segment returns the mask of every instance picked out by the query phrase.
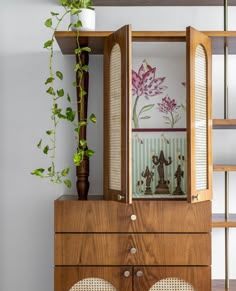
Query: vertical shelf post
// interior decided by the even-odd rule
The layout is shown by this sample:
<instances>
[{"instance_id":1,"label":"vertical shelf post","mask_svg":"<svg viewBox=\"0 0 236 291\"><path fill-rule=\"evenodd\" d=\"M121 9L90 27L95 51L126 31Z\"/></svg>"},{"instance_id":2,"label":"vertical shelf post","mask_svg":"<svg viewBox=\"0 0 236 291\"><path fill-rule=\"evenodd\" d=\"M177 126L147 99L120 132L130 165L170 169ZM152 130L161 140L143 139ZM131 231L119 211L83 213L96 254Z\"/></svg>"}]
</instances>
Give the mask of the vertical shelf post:
<instances>
[{"instance_id":1,"label":"vertical shelf post","mask_svg":"<svg viewBox=\"0 0 236 291\"><path fill-rule=\"evenodd\" d=\"M225 38L224 49L224 119L228 119L229 118L228 113L228 44L226 39ZM229 228L225 227L225 289L229 291ZM225 171L225 220L229 220L229 190L228 192L229 180L228 173L229 172ZM228 31L228 1L224 0L224 31Z\"/></svg>"},{"instance_id":2,"label":"vertical shelf post","mask_svg":"<svg viewBox=\"0 0 236 291\"><path fill-rule=\"evenodd\" d=\"M81 166L76 167L77 182L76 183L78 196L79 200L87 200L88 193L89 187L89 179L88 181L89 173L89 158L86 156L84 156L83 160L80 165ZM81 121L87 121L87 112L88 100L89 80L89 76L88 72L84 72L83 75L82 82L81 80L81 85L83 89L86 93L82 98L81 100L80 95L80 89L81 88L77 87L77 96L78 116L78 120ZM87 126L83 126L80 128L79 135L79 140L86 140L87 138ZM88 65L89 63L89 53L87 52L82 52L80 56L81 61L83 66L84 65ZM78 60L78 56L76 56L77 58L77 62ZM77 79L77 74L76 77Z\"/></svg>"}]
</instances>

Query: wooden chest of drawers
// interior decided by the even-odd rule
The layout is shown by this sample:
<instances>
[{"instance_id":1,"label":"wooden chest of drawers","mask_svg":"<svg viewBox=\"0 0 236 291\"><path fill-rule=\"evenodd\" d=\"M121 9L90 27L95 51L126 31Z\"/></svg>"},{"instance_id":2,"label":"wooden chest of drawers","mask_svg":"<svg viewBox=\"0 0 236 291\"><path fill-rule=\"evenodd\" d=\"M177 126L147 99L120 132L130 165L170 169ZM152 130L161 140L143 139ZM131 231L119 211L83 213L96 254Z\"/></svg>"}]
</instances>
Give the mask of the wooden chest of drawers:
<instances>
[{"instance_id":1,"label":"wooden chest of drawers","mask_svg":"<svg viewBox=\"0 0 236 291\"><path fill-rule=\"evenodd\" d=\"M90 278L99 278L108 282L118 291L128 290L147 291L157 282L167 278L177 278L192 285L194 289L185 289L189 290L206 291L211 290L211 273L210 269L211 261L211 227L210 223L211 207L211 202L204 202L193 205L189 204L184 201L134 201L132 205L122 204L118 202L97 200L85 201L77 201L76 197L65 196L55 201L55 291L69 291L77 282Z\"/></svg>"}]
</instances>

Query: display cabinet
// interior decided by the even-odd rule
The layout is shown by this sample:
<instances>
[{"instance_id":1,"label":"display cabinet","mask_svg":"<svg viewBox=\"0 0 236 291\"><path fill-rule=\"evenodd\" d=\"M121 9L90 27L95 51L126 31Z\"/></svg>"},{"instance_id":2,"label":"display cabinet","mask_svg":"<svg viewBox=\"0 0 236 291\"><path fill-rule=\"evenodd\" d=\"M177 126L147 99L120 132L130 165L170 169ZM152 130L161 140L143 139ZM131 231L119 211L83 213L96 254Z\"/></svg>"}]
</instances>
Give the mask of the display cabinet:
<instances>
[{"instance_id":1,"label":"display cabinet","mask_svg":"<svg viewBox=\"0 0 236 291\"><path fill-rule=\"evenodd\" d=\"M128 25L115 32L80 32L81 45L90 45L94 54L104 54L104 196L86 201L78 201L76 196L64 196L55 201L55 291L80 290L153 290L193 290L202 291L211 290L211 229L212 165L211 132L212 122L211 111L211 54L223 54L226 39L232 53L236 52L235 40L236 32L200 32L188 27L186 32L132 32ZM161 134L167 132L165 128L154 125L148 132L155 140L149 142L155 146L151 151L149 165L144 162L138 170L135 161L139 154L135 147L136 134L142 131L134 125L132 97L132 42L157 43L183 43L186 48L186 113L186 127L176 133L186 146L180 155L185 157L186 162L183 169L185 180L179 179L179 185L184 193L173 194L173 190L165 191L168 181L165 167L169 162L169 151L162 147ZM56 38L63 53L73 54L76 44L76 32L56 32ZM138 181L134 172L143 177L141 193L137 193ZM172 155L171 160L178 159L179 149ZM156 177L156 181L151 174L153 164ZM174 181L174 191L178 187L177 177ZM178 171L175 166L172 174ZM161 189L159 193L155 193L157 188ZM150 186L150 179L155 181ZM147 165L149 172L145 173ZM143 160L149 160L143 156Z\"/></svg>"}]
</instances>

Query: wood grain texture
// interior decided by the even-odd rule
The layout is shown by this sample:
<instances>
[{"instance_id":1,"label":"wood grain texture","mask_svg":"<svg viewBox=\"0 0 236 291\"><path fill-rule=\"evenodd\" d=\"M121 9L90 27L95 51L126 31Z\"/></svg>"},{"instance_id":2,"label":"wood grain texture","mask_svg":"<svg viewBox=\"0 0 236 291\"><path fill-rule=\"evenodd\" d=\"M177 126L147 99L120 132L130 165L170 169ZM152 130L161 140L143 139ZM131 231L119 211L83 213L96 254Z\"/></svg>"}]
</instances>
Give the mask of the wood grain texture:
<instances>
[{"instance_id":1,"label":"wood grain texture","mask_svg":"<svg viewBox=\"0 0 236 291\"><path fill-rule=\"evenodd\" d=\"M236 171L236 165L218 164L220 165L214 165L213 168L214 171L224 171L222 172L229 171Z\"/></svg>"},{"instance_id":2,"label":"wood grain texture","mask_svg":"<svg viewBox=\"0 0 236 291\"><path fill-rule=\"evenodd\" d=\"M187 162L188 160L187 167L188 176L187 183L188 201L192 203L198 203L198 202L212 199L212 168L213 170L212 161L212 66L211 62L212 58L211 43L210 39L204 34L188 26L187 31L187 53L186 70L187 108ZM195 110L196 106L195 102L196 98L195 85L196 78L195 74L196 62L195 58L196 52L196 48L200 45L204 47L206 58L206 98L207 102L206 107L206 125L207 143L206 147L207 159L207 185L206 189L200 190L196 188L196 146L195 148L196 140L196 129L197 127ZM198 197L197 199L193 197Z\"/></svg>"},{"instance_id":3,"label":"wood grain texture","mask_svg":"<svg viewBox=\"0 0 236 291\"><path fill-rule=\"evenodd\" d=\"M90 267L55 267L54 278L54 291L69 291L71 287L79 281L85 278L98 278L103 279L111 283L117 290L128 291L132 291L132 268L128 267L94 267L88 266ZM129 277L125 277L124 274L125 271L129 271L131 275Z\"/></svg>"},{"instance_id":4,"label":"wood grain texture","mask_svg":"<svg viewBox=\"0 0 236 291\"><path fill-rule=\"evenodd\" d=\"M149 291L150 289L156 282L169 277L181 279L189 283L193 286L195 290L200 291L211 291L211 271L210 267L134 267L134 291ZM138 271L143 271L143 276L139 277L136 275Z\"/></svg>"},{"instance_id":5,"label":"wood grain texture","mask_svg":"<svg viewBox=\"0 0 236 291\"><path fill-rule=\"evenodd\" d=\"M220 6L224 5L224 4L223 0L190 0L164 0L166 1L160 0L144 0L146 1L138 0L108 0L94 0L94 5L97 6ZM228 5L230 6L234 6L236 5L236 1L234 0L228 0Z\"/></svg>"},{"instance_id":6,"label":"wood grain texture","mask_svg":"<svg viewBox=\"0 0 236 291\"><path fill-rule=\"evenodd\" d=\"M227 221L225 218L225 216L226 215L217 213L219 214L214 213L212 216L212 227L217 228L215 227L222 228L236 227L236 214L229 214L229 217Z\"/></svg>"},{"instance_id":7,"label":"wood grain texture","mask_svg":"<svg viewBox=\"0 0 236 291\"><path fill-rule=\"evenodd\" d=\"M66 195L59 200L55 200L54 211L55 232L143 232L210 232L211 230L211 202L208 201L192 205L183 201L133 201L132 205L126 205L111 201L90 201L64 200ZM133 213L137 216L134 222L130 218Z\"/></svg>"},{"instance_id":8,"label":"wood grain texture","mask_svg":"<svg viewBox=\"0 0 236 291\"><path fill-rule=\"evenodd\" d=\"M186 41L186 31L132 31L132 41L137 42L151 42L155 41L164 42L173 41L182 42ZM224 54L224 45L226 41L229 49L229 54L236 54L236 31L202 31L211 38L212 42L212 50L213 54ZM89 46L92 50L91 54L104 54L104 42L107 37L113 32L111 31L80 31L80 42L81 46ZM73 54L76 47L76 32L68 31L58 31L55 33L56 39L63 54Z\"/></svg>"},{"instance_id":9,"label":"wood grain texture","mask_svg":"<svg viewBox=\"0 0 236 291\"><path fill-rule=\"evenodd\" d=\"M126 202L131 203L132 198L131 183L131 108L131 35L131 25L126 25L106 38L104 45L104 176L104 198L110 200L118 200L118 196L122 196L125 198L120 202ZM113 156L110 156L112 143L111 136L111 109L110 111L111 98L114 98L110 87L111 81L111 56L113 49L117 44L120 48L121 60L121 88L120 109L121 129L120 143L121 167L120 165L121 177L121 189L112 189L110 178L110 170Z\"/></svg>"},{"instance_id":10,"label":"wood grain texture","mask_svg":"<svg viewBox=\"0 0 236 291\"><path fill-rule=\"evenodd\" d=\"M223 280L213 280L212 283L212 291L235 291L236 289L236 280L230 280L229 289L226 289L225 286L225 281Z\"/></svg>"},{"instance_id":11,"label":"wood grain texture","mask_svg":"<svg viewBox=\"0 0 236 291\"><path fill-rule=\"evenodd\" d=\"M213 128L216 129L235 129L236 127L236 119L213 119Z\"/></svg>"},{"instance_id":12,"label":"wood grain texture","mask_svg":"<svg viewBox=\"0 0 236 291\"><path fill-rule=\"evenodd\" d=\"M55 253L55 265L211 265L211 238L210 234L56 234L54 247ZM130 253L131 248L136 248L136 253Z\"/></svg>"}]
</instances>

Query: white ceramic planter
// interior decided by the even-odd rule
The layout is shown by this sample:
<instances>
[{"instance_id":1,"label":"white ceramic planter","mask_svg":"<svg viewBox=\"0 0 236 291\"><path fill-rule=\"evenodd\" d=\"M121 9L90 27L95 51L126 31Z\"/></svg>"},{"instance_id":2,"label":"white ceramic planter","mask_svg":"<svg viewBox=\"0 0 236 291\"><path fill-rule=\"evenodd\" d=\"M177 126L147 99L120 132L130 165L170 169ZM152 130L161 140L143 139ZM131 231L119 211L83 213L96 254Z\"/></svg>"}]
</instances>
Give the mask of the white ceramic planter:
<instances>
[{"instance_id":1,"label":"white ceramic planter","mask_svg":"<svg viewBox=\"0 0 236 291\"><path fill-rule=\"evenodd\" d=\"M76 30L85 31L95 30L95 10L87 9L83 8L79 9L81 10L78 15L71 15L71 23L73 24L77 23L78 19L82 22L82 27L78 28L77 28L72 25L72 30Z\"/></svg>"}]
</instances>

